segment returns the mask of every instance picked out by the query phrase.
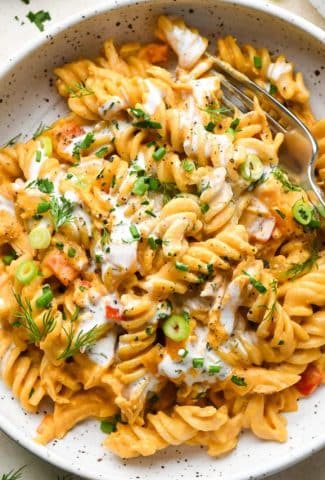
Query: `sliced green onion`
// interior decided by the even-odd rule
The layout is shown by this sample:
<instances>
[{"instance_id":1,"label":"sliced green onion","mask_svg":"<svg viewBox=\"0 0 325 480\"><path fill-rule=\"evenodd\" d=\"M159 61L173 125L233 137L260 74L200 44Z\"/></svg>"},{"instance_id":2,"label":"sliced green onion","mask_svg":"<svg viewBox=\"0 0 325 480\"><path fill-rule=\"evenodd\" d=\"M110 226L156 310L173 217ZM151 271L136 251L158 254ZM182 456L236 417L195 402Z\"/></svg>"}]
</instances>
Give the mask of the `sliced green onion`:
<instances>
[{"instance_id":1,"label":"sliced green onion","mask_svg":"<svg viewBox=\"0 0 325 480\"><path fill-rule=\"evenodd\" d=\"M103 420L105 421L101 421L100 426L101 431L106 434L110 434L116 430L116 424L112 422Z\"/></svg>"},{"instance_id":2,"label":"sliced green onion","mask_svg":"<svg viewBox=\"0 0 325 480\"><path fill-rule=\"evenodd\" d=\"M2 260L5 266L6 264L7 266L11 264L13 260L14 260L18 257L17 256L16 254L7 254L9 255L5 255L2 259Z\"/></svg>"},{"instance_id":3,"label":"sliced green onion","mask_svg":"<svg viewBox=\"0 0 325 480\"><path fill-rule=\"evenodd\" d=\"M98 158L102 158L105 157L106 154L107 156L108 150L109 152L108 147L101 147L100 149L95 152L95 154Z\"/></svg>"},{"instance_id":4,"label":"sliced green onion","mask_svg":"<svg viewBox=\"0 0 325 480\"><path fill-rule=\"evenodd\" d=\"M262 68L262 58L259 56L254 56L254 64L255 68L260 69Z\"/></svg>"},{"instance_id":5,"label":"sliced green onion","mask_svg":"<svg viewBox=\"0 0 325 480\"><path fill-rule=\"evenodd\" d=\"M189 336L190 332L190 325L188 319L184 318L184 316L173 314L166 319L162 326L162 330L167 337L176 342L184 341Z\"/></svg>"},{"instance_id":6,"label":"sliced green onion","mask_svg":"<svg viewBox=\"0 0 325 480\"><path fill-rule=\"evenodd\" d=\"M134 184L132 191L133 193L137 195L142 196L148 191L149 187L145 180L145 177L139 177Z\"/></svg>"},{"instance_id":7,"label":"sliced green onion","mask_svg":"<svg viewBox=\"0 0 325 480\"><path fill-rule=\"evenodd\" d=\"M187 349L181 348L183 349L179 349L177 353L178 353L178 354L181 358L185 358L188 354L189 353Z\"/></svg>"},{"instance_id":8,"label":"sliced green onion","mask_svg":"<svg viewBox=\"0 0 325 480\"><path fill-rule=\"evenodd\" d=\"M176 261L175 264L176 269L180 270L181 271L185 271L185 272L189 270L188 264L187 266L186 264Z\"/></svg>"},{"instance_id":9,"label":"sliced green onion","mask_svg":"<svg viewBox=\"0 0 325 480\"><path fill-rule=\"evenodd\" d=\"M275 95L277 92L278 91L277 86L271 83L269 88L269 92L271 95Z\"/></svg>"},{"instance_id":10,"label":"sliced green onion","mask_svg":"<svg viewBox=\"0 0 325 480\"><path fill-rule=\"evenodd\" d=\"M313 216L313 210L312 206L303 200L298 200L294 205L292 208L292 212L293 216L297 222L304 226L308 225L311 221Z\"/></svg>"},{"instance_id":11,"label":"sliced green onion","mask_svg":"<svg viewBox=\"0 0 325 480\"><path fill-rule=\"evenodd\" d=\"M34 261L30 260L26 260L19 264L15 273L15 276L18 281L24 285L28 285L37 275L38 274L38 270L37 266Z\"/></svg>"},{"instance_id":12,"label":"sliced green onion","mask_svg":"<svg viewBox=\"0 0 325 480\"><path fill-rule=\"evenodd\" d=\"M193 368L202 368L204 365L204 359L200 357L198 358L193 358L192 360L192 364Z\"/></svg>"},{"instance_id":13,"label":"sliced green onion","mask_svg":"<svg viewBox=\"0 0 325 480\"><path fill-rule=\"evenodd\" d=\"M263 164L258 156L254 154L249 154L246 159L244 163L240 166L240 173L241 177L247 181L252 182L254 182L260 179L263 173L264 169L264 168Z\"/></svg>"},{"instance_id":14,"label":"sliced green onion","mask_svg":"<svg viewBox=\"0 0 325 480\"><path fill-rule=\"evenodd\" d=\"M53 151L52 142L51 138L47 136L43 136L41 139L41 144L44 150L45 155L49 157L50 156L51 156Z\"/></svg>"},{"instance_id":15,"label":"sliced green onion","mask_svg":"<svg viewBox=\"0 0 325 480\"><path fill-rule=\"evenodd\" d=\"M38 164L41 160L41 158L42 154L40 150L37 150L35 156L35 160Z\"/></svg>"},{"instance_id":16,"label":"sliced green onion","mask_svg":"<svg viewBox=\"0 0 325 480\"><path fill-rule=\"evenodd\" d=\"M185 159L182 163L182 165L183 169L187 172L191 172L195 170L195 163L192 161L188 159Z\"/></svg>"},{"instance_id":17,"label":"sliced green onion","mask_svg":"<svg viewBox=\"0 0 325 480\"><path fill-rule=\"evenodd\" d=\"M158 216L151 210L145 210L145 213L150 216L155 218Z\"/></svg>"},{"instance_id":18,"label":"sliced green onion","mask_svg":"<svg viewBox=\"0 0 325 480\"><path fill-rule=\"evenodd\" d=\"M139 240L141 237L139 232L136 226L135 225L131 225L129 228L131 234L134 239Z\"/></svg>"},{"instance_id":19,"label":"sliced green onion","mask_svg":"<svg viewBox=\"0 0 325 480\"><path fill-rule=\"evenodd\" d=\"M221 366L219 365L210 365L208 368L208 372L211 376L212 375L216 373L219 373L221 369Z\"/></svg>"},{"instance_id":20,"label":"sliced green onion","mask_svg":"<svg viewBox=\"0 0 325 480\"><path fill-rule=\"evenodd\" d=\"M144 120L140 121L133 123L134 126L138 128L145 129L149 128L154 129L161 129L162 127L162 125L158 122L153 121L149 120Z\"/></svg>"},{"instance_id":21,"label":"sliced green onion","mask_svg":"<svg viewBox=\"0 0 325 480\"><path fill-rule=\"evenodd\" d=\"M137 118L146 118L146 119L150 118L142 109L138 108L130 108L130 112Z\"/></svg>"},{"instance_id":22,"label":"sliced green onion","mask_svg":"<svg viewBox=\"0 0 325 480\"><path fill-rule=\"evenodd\" d=\"M247 386L247 384L244 377L240 377L236 375L234 375L231 377L231 381L235 384L239 386Z\"/></svg>"},{"instance_id":23,"label":"sliced green onion","mask_svg":"<svg viewBox=\"0 0 325 480\"><path fill-rule=\"evenodd\" d=\"M316 208L319 214L324 218L325 218L325 207L321 204L320 203L316 205Z\"/></svg>"},{"instance_id":24,"label":"sliced green onion","mask_svg":"<svg viewBox=\"0 0 325 480\"><path fill-rule=\"evenodd\" d=\"M159 147L152 155L153 159L157 161L159 161L163 158L166 153L166 148L162 147Z\"/></svg>"},{"instance_id":25,"label":"sliced green onion","mask_svg":"<svg viewBox=\"0 0 325 480\"><path fill-rule=\"evenodd\" d=\"M46 285L48 286L44 286L42 290L43 292L41 296L36 299L36 306L39 308L47 308L51 305L50 304L54 297L53 293L50 287L51 286Z\"/></svg>"},{"instance_id":26,"label":"sliced green onion","mask_svg":"<svg viewBox=\"0 0 325 480\"><path fill-rule=\"evenodd\" d=\"M40 226L33 228L29 234L29 240L32 247L32 248L37 249L43 249L47 248L50 244L51 240L51 235L48 229Z\"/></svg>"}]
</instances>

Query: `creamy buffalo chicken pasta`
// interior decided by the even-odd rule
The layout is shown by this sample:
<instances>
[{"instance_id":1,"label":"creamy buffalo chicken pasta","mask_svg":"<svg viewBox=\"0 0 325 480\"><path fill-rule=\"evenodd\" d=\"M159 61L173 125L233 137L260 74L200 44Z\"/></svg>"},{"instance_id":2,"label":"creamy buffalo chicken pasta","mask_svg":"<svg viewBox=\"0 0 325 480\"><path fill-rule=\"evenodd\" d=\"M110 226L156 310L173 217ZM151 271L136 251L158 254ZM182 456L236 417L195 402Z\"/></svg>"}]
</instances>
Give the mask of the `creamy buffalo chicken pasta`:
<instances>
[{"instance_id":1,"label":"creamy buffalo chicken pasta","mask_svg":"<svg viewBox=\"0 0 325 480\"><path fill-rule=\"evenodd\" d=\"M324 380L325 308L325 261L321 229L325 211L310 202L306 192L278 166L278 154L284 135L271 133L266 115L256 98L253 110L246 113L225 108L219 77L212 71L213 61L205 54L208 42L197 30L187 27L181 19L160 16L156 30L157 42L144 45L129 43L118 47L108 39L100 56L92 60L81 59L55 69L58 93L66 99L71 113L49 127L41 126L29 141L0 149L0 237L1 241L0 352L2 377L26 411L37 412L45 399L52 404L38 428L35 440L44 444L63 437L74 425L92 416L106 435L104 445L120 457L148 456L170 445L190 444L206 447L209 454L215 457L235 449L241 431L248 429L262 439L284 442L287 437L285 412L297 410L297 400L312 393ZM315 121L309 107L309 95L302 76L284 56L272 57L266 49L240 44L231 35L217 40L216 55L253 79L292 110L309 126L321 146L317 172L320 186L325 178L325 120Z\"/></svg>"}]
</instances>

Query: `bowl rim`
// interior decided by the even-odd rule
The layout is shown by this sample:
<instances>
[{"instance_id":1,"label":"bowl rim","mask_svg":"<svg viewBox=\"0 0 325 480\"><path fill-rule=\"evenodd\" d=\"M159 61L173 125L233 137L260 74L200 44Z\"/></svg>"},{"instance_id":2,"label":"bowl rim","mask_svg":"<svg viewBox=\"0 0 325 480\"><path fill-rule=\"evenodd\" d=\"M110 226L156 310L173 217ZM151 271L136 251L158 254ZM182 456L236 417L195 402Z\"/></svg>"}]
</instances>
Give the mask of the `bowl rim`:
<instances>
[{"instance_id":1,"label":"bowl rim","mask_svg":"<svg viewBox=\"0 0 325 480\"><path fill-rule=\"evenodd\" d=\"M90 7L84 8L66 19L48 27L45 35L34 37L12 57L0 67L0 80L13 70L21 61L57 35L71 27L96 16L134 4L149 4L154 2L158 4L168 1L173 5L172 0L108 0L105 4L99 4L96 8ZM318 41L325 46L325 30L300 16L266 0L215 0L222 3L250 8L255 11L259 11L289 24ZM53 453L48 447L37 444L32 438L28 438L0 412L0 430L17 444L38 457L56 467L83 478L91 480L95 478L81 472L66 459L60 457L57 453ZM288 468L301 461L325 447L325 433L324 438L320 438L314 445L306 447L302 453L297 450L291 453L290 458L283 461L282 456L265 472L264 470L253 477L256 479L267 476ZM188 3L188 0L177 0L178 4Z\"/></svg>"},{"instance_id":2,"label":"bowl rim","mask_svg":"<svg viewBox=\"0 0 325 480\"><path fill-rule=\"evenodd\" d=\"M2 66L0 64L0 78L8 74L17 64L44 44L48 42L55 36L67 29L81 22L104 13L134 4L140 5L154 2L158 3L164 0L108 0L108 3L98 5L95 9L88 7L74 14L70 15L66 19L47 27L46 34L33 37L12 57L9 57L7 62L4 62ZM235 6L241 6L253 9L282 20L301 30L305 34L309 35L325 46L325 30L300 16L290 11L275 4L267 2L269 0L216 0L222 3L226 3ZM187 3L189 0L177 0L178 3Z\"/></svg>"}]
</instances>

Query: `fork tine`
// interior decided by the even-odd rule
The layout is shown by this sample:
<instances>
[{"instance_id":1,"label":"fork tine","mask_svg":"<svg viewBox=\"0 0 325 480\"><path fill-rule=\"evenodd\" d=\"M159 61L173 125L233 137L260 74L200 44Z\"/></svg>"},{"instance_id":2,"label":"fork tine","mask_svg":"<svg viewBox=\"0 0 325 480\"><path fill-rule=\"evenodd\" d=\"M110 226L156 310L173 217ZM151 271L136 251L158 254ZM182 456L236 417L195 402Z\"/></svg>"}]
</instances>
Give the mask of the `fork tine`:
<instances>
[{"instance_id":1,"label":"fork tine","mask_svg":"<svg viewBox=\"0 0 325 480\"><path fill-rule=\"evenodd\" d=\"M280 163L285 164L288 169L289 173L298 176L298 180L301 184L306 186L306 190L309 195L312 202L319 201L325 208L325 197L317 182L315 170L315 166L318 154L318 146L316 141L310 131L302 121L261 86L255 83L242 73L233 68L232 66L213 55L206 53L207 57L213 60L214 64L217 69L217 73L227 94L223 98L224 103L234 108L237 104L240 111L244 111L248 109L252 110L252 99L255 95L259 100L273 132L282 132L285 139L279 153Z\"/></svg>"}]
</instances>

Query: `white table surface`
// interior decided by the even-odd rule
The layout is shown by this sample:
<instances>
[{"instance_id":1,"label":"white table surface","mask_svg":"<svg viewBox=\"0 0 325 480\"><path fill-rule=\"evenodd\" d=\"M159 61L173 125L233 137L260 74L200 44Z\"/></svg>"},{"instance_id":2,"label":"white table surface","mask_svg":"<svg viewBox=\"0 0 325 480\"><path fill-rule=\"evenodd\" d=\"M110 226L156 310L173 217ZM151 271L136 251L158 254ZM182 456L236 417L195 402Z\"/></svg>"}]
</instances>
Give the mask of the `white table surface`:
<instances>
[{"instance_id":1,"label":"white table surface","mask_svg":"<svg viewBox=\"0 0 325 480\"><path fill-rule=\"evenodd\" d=\"M46 26L52 25L85 7L107 4L111 0L31 0L29 5L24 4L22 0L0 0L0 63L8 62L31 37L37 35L46 35ZM0 476L13 469L26 465L23 476L23 480L78 480L42 461L20 447L0 432ZM325 456L323 450L299 464L281 473L271 476L268 480L325 480ZM277 0L277 4L300 15L321 27L325 28L325 21L310 4L307 0ZM45 23L45 32L41 33L25 17L29 10L35 12L41 9L50 11L52 21Z\"/></svg>"}]
</instances>

